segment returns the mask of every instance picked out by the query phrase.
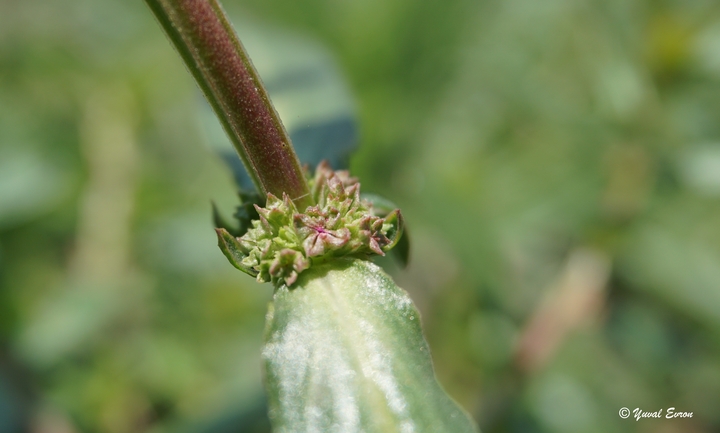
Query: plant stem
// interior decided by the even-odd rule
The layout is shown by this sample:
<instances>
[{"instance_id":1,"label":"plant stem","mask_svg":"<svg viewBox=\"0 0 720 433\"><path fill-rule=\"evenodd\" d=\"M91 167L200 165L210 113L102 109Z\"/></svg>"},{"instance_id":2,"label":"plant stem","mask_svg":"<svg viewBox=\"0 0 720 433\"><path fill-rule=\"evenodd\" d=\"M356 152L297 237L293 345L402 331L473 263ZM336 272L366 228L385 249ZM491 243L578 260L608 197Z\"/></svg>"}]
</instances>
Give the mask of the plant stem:
<instances>
[{"instance_id":1,"label":"plant stem","mask_svg":"<svg viewBox=\"0 0 720 433\"><path fill-rule=\"evenodd\" d=\"M265 90L257 73L218 2L214 0L145 0L181 56L219 118L260 192L264 194L271 193L279 198L285 192L301 210L312 204L307 183L287 133Z\"/></svg>"}]
</instances>

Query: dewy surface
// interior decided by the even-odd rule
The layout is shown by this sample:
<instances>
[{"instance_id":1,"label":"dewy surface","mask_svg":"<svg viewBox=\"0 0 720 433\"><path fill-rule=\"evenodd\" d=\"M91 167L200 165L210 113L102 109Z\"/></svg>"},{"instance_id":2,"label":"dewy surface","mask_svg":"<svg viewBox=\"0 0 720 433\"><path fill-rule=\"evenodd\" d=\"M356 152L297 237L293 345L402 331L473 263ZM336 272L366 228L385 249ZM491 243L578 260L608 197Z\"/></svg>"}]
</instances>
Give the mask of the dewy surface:
<instances>
[{"instance_id":1,"label":"dewy surface","mask_svg":"<svg viewBox=\"0 0 720 433\"><path fill-rule=\"evenodd\" d=\"M263 353L270 406L270 415L275 432L477 432L472 421L443 391L434 376L428 347L422 335L419 315L406 292L400 288L377 266L367 261L354 259L336 259L331 263L315 266L302 274L292 289L282 286L278 288L267 318L266 343Z\"/></svg>"}]
</instances>

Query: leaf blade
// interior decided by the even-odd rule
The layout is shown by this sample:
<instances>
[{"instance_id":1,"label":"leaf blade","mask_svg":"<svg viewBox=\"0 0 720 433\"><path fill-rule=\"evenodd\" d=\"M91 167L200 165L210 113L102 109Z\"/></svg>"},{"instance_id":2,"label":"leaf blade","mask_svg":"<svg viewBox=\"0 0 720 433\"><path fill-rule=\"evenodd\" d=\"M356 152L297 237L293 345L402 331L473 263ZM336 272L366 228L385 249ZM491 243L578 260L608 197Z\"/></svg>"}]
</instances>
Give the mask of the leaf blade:
<instances>
[{"instance_id":1,"label":"leaf blade","mask_svg":"<svg viewBox=\"0 0 720 433\"><path fill-rule=\"evenodd\" d=\"M275 432L306 431L371 432L478 432L473 422L442 389L435 378L427 344L422 334L418 312L409 297L378 267L370 262L354 259L314 267L302 275L292 289L282 286L277 291L267 319L266 344L263 352L269 398L270 416Z\"/></svg>"}]
</instances>

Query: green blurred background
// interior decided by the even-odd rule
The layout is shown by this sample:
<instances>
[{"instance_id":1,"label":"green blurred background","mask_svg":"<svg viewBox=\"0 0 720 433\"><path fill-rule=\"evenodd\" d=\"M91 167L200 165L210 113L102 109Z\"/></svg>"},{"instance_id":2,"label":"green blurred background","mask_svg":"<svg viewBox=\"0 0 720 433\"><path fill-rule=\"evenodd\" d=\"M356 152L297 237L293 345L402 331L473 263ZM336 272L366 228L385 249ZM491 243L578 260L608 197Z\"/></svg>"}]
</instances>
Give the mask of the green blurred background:
<instances>
[{"instance_id":1,"label":"green blurred background","mask_svg":"<svg viewBox=\"0 0 720 433\"><path fill-rule=\"evenodd\" d=\"M225 0L226 9L258 34L277 34L321 48L333 58L359 129L359 147L351 161L352 173L362 178L364 191L382 194L402 207L412 235L411 265L405 270L389 261L384 263L419 306L440 382L478 421L484 432L720 432L720 3L712 0L457 0L451 1ZM0 3L0 433L153 432L267 432L260 360L264 316L272 291L233 269L217 248L210 215L210 199L229 214L237 199L230 172L210 147L197 88L144 3L115 0L5 0ZM621 407L694 412L690 419L622 420L617 414ZM289 113L320 112L338 100L298 91Z\"/></svg>"}]
</instances>

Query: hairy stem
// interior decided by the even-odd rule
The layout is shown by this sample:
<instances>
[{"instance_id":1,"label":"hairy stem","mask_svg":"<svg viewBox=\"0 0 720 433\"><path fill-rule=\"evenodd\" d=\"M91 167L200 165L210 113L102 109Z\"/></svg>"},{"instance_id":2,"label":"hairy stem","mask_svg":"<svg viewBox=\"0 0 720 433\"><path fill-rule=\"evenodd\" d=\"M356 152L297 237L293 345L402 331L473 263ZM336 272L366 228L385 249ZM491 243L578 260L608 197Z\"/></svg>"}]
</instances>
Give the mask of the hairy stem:
<instances>
[{"instance_id":1,"label":"hairy stem","mask_svg":"<svg viewBox=\"0 0 720 433\"><path fill-rule=\"evenodd\" d=\"M218 2L214 0L145 0L179 53L218 116L260 192L264 194L271 193L279 197L285 192L301 210L312 204L306 181L288 135L271 103L258 75Z\"/></svg>"}]
</instances>

